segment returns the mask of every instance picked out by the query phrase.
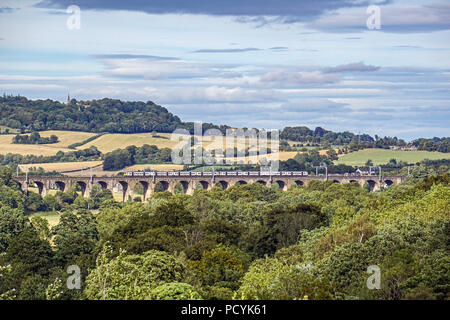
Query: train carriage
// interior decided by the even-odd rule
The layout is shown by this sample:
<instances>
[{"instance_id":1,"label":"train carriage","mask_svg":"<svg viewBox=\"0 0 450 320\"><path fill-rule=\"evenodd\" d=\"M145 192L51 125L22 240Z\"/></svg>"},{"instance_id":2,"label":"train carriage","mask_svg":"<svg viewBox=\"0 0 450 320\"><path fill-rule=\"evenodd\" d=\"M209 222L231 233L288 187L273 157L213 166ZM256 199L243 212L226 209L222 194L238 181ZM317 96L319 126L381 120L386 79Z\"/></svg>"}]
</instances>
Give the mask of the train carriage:
<instances>
[{"instance_id":1,"label":"train carriage","mask_svg":"<svg viewBox=\"0 0 450 320\"><path fill-rule=\"evenodd\" d=\"M191 176L201 176L210 177L214 175L217 176L308 176L308 172L304 171L284 171L280 172L260 171L230 171L208 172L176 171L171 172L161 171L129 171L122 174L126 177L144 177L162 176L166 177Z\"/></svg>"}]
</instances>

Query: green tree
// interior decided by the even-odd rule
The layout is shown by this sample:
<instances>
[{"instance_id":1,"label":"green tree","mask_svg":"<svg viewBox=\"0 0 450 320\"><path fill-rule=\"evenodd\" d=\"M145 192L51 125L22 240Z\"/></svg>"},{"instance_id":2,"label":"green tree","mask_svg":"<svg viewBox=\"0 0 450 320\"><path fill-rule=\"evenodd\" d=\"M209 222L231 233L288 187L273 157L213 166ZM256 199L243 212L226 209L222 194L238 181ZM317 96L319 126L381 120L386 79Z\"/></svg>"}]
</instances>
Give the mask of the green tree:
<instances>
[{"instance_id":1,"label":"green tree","mask_svg":"<svg viewBox=\"0 0 450 320\"><path fill-rule=\"evenodd\" d=\"M111 260L107 258L107 250L102 251L97 259L97 267L91 271L86 280L87 285L86 294L89 299L123 300L138 299L146 299L152 296L152 290L165 283L182 282L184 276L185 268L177 259L167 253L153 250L145 252L139 255L125 255L123 252ZM161 289L154 293L162 294Z\"/></svg>"},{"instance_id":2,"label":"green tree","mask_svg":"<svg viewBox=\"0 0 450 320\"><path fill-rule=\"evenodd\" d=\"M4 207L0 207L0 252L5 251L8 247L11 241L24 230L28 223L28 219L24 215L22 211L18 209L12 209L6 206L2 206Z\"/></svg>"},{"instance_id":3,"label":"green tree","mask_svg":"<svg viewBox=\"0 0 450 320\"><path fill-rule=\"evenodd\" d=\"M50 245L47 241L41 239L36 231L31 228L27 228L18 235L12 239L4 255L0 255L0 272L2 280L0 283L0 293L4 293L11 298L29 299L30 298L42 298L46 286L44 278L48 276L49 272L53 265L52 261L53 255ZM2 270L5 266L10 266L10 270L6 273ZM13 293L13 296L7 293Z\"/></svg>"},{"instance_id":4,"label":"green tree","mask_svg":"<svg viewBox=\"0 0 450 320\"><path fill-rule=\"evenodd\" d=\"M225 287L235 291L239 286L239 282L245 272L244 263L228 248L224 247L220 247L213 250L204 252L200 261L191 261L189 265L189 269L192 270L195 279L199 281L204 286Z\"/></svg>"},{"instance_id":5,"label":"green tree","mask_svg":"<svg viewBox=\"0 0 450 320\"><path fill-rule=\"evenodd\" d=\"M45 240L49 240L51 235L48 220L45 219L39 216L32 216L30 220L32 225L37 232L38 232L41 239Z\"/></svg>"},{"instance_id":6,"label":"green tree","mask_svg":"<svg viewBox=\"0 0 450 320\"><path fill-rule=\"evenodd\" d=\"M149 298L153 300L201 300L202 297L200 295L195 289L194 287L185 283L174 282L170 283L166 283L162 284L151 290Z\"/></svg>"},{"instance_id":7,"label":"green tree","mask_svg":"<svg viewBox=\"0 0 450 320\"><path fill-rule=\"evenodd\" d=\"M79 210L77 215L69 211L62 213L58 224L51 230L54 237L53 241L56 249L55 256L56 261L61 265L64 265L70 261L72 265L77 258L78 257L85 256L84 268L90 266L93 262L90 256L96 246L98 239L98 235L97 224L95 218L90 211L84 210Z\"/></svg>"}]
</instances>

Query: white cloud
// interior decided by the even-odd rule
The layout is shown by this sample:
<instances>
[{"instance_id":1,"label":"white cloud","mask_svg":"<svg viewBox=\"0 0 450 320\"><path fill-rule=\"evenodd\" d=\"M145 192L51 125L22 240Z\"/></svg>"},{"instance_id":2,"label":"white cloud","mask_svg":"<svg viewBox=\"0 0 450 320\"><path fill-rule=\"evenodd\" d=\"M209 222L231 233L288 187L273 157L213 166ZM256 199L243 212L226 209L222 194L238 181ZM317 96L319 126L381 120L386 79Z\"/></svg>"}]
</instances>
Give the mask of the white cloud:
<instances>
[{"instance_id":1,"label":"white cloud","mask_svg":"<svg viewBox=\"0 0 450 320\"><path fill-rule=\"evenodd\" d=\"M324 74L320 72L300 72L278 71L273 71L264 75L260 78L261 83L266 83L271 86L288 87L303 85L319 85L335 83L339 82L342 78L338 75L330 74Z\"/></svg>"},{"instance_id":2,"label":"white cloud","mask_svg":"<svg viewBox=\"0 0 450 320\"><path fill-rule=\"evenodd\" d=\"M380 69L381 68L377 66L367 65L363 62L359 62L355 63L351 63L342 65L335 66L337 67L330 67L323 70L327 73L351 72L365 72L376 71Z\"/></svg>"}]
</instances>

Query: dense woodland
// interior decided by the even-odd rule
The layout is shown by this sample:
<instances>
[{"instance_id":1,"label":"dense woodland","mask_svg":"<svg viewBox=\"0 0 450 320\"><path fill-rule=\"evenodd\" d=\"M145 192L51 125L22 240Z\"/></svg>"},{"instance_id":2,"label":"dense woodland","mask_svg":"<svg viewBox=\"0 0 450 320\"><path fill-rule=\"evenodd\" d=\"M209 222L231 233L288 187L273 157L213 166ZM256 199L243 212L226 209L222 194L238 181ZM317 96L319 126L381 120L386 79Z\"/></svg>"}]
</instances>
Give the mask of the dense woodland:
<instances>
[{"instance_id":1,"label":"dense woodland","mask_svg":"<svg viewBox=\"0 0 450 320\"><path fill-rule=\"evenodd\" d=\"M0 100L0 124L12 128L25 132L49 130L68 130L100 133L104 132L115 133L136 133L157 131L158 132L173 132L176 128L186 129L194 133L194 124L190 122L183 122L164 108L150 101L144 102L132 102L106 98L99 100L83 101L71 100L69 104L64 104L50 99L44 100L30 100L21 96L4 96ZM207 123L202 125L204 131L211 128L216 128L224 132L228 126L217 126Z\"/></svg>"},{"instance_id":2,"label":"dense woodland","mask_svg":"<svg viewBox=\"0 0 450 320\"><path fill-rule=\"evenodd\" d=\"M418 150L435 151L447 153L450 152L450 137L446 137L442 138L434 137L436 138L428 139L422 139L424 138L413 140L412 144L418 147Z\"/></svg>"},{"instance_id":3,"label":"dense woodland","mask_svg":"<svg viewBox=\"0 0 450 320\"><path fill-rule=\"evenodd\" d=\"M326 130L320 127L317 127L313 130L305 126L300 126L298 127L287 127L282 130L280 134L280 139L302 142L307 143L319 143L325 141L333 144L340 145L348 144L353 141L357 138L353 133L346 131L347 132L337 133ZM363 134L358 136L359 142L372 142L375 140L367 134Z\"/></svg>"},{"instance_id":4,"label":"dense woodland","mask_svg":"<svg viewBox=\"0 0 450 320\"><path fill-rule=\"evenodd\" d=\"M352 150L356 150L368 148L388 148L391 146L406 146L407 144L405 141L396 137L386 137L382 138L377 135L374 138L367 134L355 134L347 131L343 132L334 132L326 130L320 127L316 127L313 131L305 126L300 126L298 127L287 127L282 130L280 134L280 139L295 141L300 142L305 146L333 145L342 146L348 146Z\"/></svg>"},{"instance_id":5,"label":"dense woodland","mask_svg":"<svg viewBox=\"0 0 450 320\"><path fill-rule=\"evenodd\" d=\"M296 186L285 192L258 184L234 186L225 191L215 186L212 191L196 190L193 196L164 192L156 193L146 202L116 203L109 191L94 187L90 199L83 198L75 188L44 197L32 192L26 197L11 177L11 171L3 166L0 171L0 299L275 299L450 299L450 216L449 201L450 197L449 174L437 175L432 167L422 165L413 169L411 176L402 184L371 193L355 184L337 184L314 181L306 187ZM369 290L366 286L368 265L377 265L381 271L381 290ZM81 289L69 290L66 285L69 265L78 265L81 271ZM58 212L60 219L57 225L50 228L48 222L35 214L49 211Z\"/></svg>"},{"instance_id":6,"label":"dense woodland","mask_svg":"<svg viewBox=\"0 0 450 320\"><path fill-rule=\"evenodd\" d=\"M141 147L137 147L133 145L128 147L124 149L118 149L106 154L104 157L103 166L103 170L119 170L131 165L138 164L167 163L171 163L171 149L165 148L160 149L153 145L146 144Z\"/></svg>"},{"instance_id":7,"label":"dense woodland","mask_svg":"<svg viewBox=\"0 0 450 320\"><path fill-rule=\"evenodd\" d=\"M129 133L157 131L164 132L171 132L177 128L181 122L179 118L169 113L166 109L151 102L123 102L119 100L107 99L77 102L74 98L69 105L48 99L44 100L30 100L20 96L15 97L5 96L0 99L0 121L2 125L27 131L58 130L67 130L93 132L108 132Z\"/></svg>"}]
</instances>

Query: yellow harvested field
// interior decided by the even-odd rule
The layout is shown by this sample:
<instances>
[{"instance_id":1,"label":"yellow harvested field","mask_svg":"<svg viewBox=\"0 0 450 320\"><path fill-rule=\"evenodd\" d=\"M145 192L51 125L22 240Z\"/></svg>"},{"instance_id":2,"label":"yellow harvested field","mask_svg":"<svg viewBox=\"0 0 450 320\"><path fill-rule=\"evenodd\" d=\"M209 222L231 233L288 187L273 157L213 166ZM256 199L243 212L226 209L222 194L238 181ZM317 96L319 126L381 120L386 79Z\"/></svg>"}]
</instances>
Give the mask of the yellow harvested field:
<instances>
[{"instance_id":1,"label":"yellow harvested field","mask_svg":"<svg viewBox=\"0 0 450 320\"><path fill-rule=\"evenodd\" d=\"M93 133L70 131L50 130L39 132L42 137L48 137L55 134L59 139L59 142L54 144L31 145L21 144L11 144L14 134L4 135L0 135L0 154L13 153L24 155L30 154L48 156L54 155L59 151L68 152L73 150L68 148L69 145L83 141L97 134ZM157 133L157 137L154 137L152 133L138 133L134 134L107 134L76 148L80 150L87 148L91 146L95 146L103 153L111 152L116 149L122 149L128 146L133 145L140 147L145 144L151 145L155 145L159 148L168 148L173 149L180 141L179 135L173 135L171 133ZM226 138L223 136L214 136L210 137L203 137L203 147L207 149L211 149L222 146L224 151L226 148ZM234 144L240 151L249 147L249 138L233 138ZM171 140L172 135L175 139Z\"/></svg>"},{"instance_id":2,"label":"yellow harvested field","mask_svg":"<svg viewBox=\"0 0 450 320\"><path fill-rule=\"evenodd\" d=\"M102 164L102 161L85 161L83 162L70 162L34 164L21 165L22 171L24 167L30 168L33 167L37 168L41 167L46 171L55 171L60 172L69 171L74 171L74 172L67 173L66 175L75 176L90 176L90 170L88 169L81 170L83 168L96 166ZM102 165L91 169L94 176L111 176L116 175L120 172L131 171L137 171L147 169L159 171L179 171L183 169L183 165L169 164L140 164L136 165L133 165L120 170L114 171L103 171ZM80 170L76 171L73 170Z\"/></svg>"},{"instance_id":3,"label":"yellow harvested field","mask_svg":"<svg viewBox=\"0 0 450 320\"><path fill-rule=\"evenodd\" d=\"M168 138L168 139L153 137L151 133L140 133L138 134L106 134L84 145L77 148L78 149L84 149L89 147L93 145L97 147L102 153L107 153L120 148L122 149L132 145L139 147L145 144L151 145L155 145L159 148L172 148L177 145L178 141L170 141L170 134L158 133L158 136L163 136Z\"/></svg>"},{"instance_id":4,"label":"yellow harvested field","mask_svg":"<svg viewBox=\"0 0 450 320\"><path fill-rule=\"evenodd\" d=\"M81 170L82 168L89 167L98 166L96 165L102 164L102 161L84 161L82 162L70 162L50 163L32 164L28 164L20 165L21 168L33 168L31 167L38 168L42 168L47 172L51 171L55 171L59 172L77 170ZM96 168L92 169L95 170ZM101 169L101 167L98 168Z\"/></svg>"},{"instance_id":5,"label":"yellow harvested field","mask_svg":"<svg viewBox=\"0 0 450 320\"><path fill-rule=\"evenodd\" d=\"M14 135L0 135L0 154L15 153L26 155L30 154L48 156L55 155L58 151L69 152L74 150L66 148L71 144L83 141L95 135L95 133L51 130L40 132L41 136L48 137L53 134L59 137L60 142L55 144L35 145L13 144L11 142ZM181 139L174 134L175 139L171 141L172 133L158 133L155 138L152 133L138 133L136 134L106 134L77 148L79 150L87 148L91 146L95 146L103 153L111 152L116 149L123 149L130 145L141 146L145 144L155 145L159 148L173 148L178 144ZM48 171L63 171L76 170L86 166L92 166L100 162L95 161L88 162L41 164L26 165L29 167L41 167ZM221 136L203 137L203 147L207 150L222 146L225 151L226 147L226 138ZM243 150L249 147L249 138L234 138L234 144L238 150ZM279 152L279 160L284 161L293 158L299 152L294 151L290 152ZM177 170L181 170L181 167L160 167L158 170L164 171ZM149 165L138 165L123 170L140 170ZM112 172L103 172L100 167L95 169L97 175L110 175ZM325 154L327 150L321 150L319 154Z\"/></svg>"},{"instance_id":6,"label":"yellow harvested field","mask_svg":"<svg viewBox=\"0 0 450 320\"><path fill-rule=\"evenodd\" d=\"M102 167L96 168L93 169L93 173L97 176L111 176L116 175L120 172L133 171L138 171L142 170L147 169L158 171L180 171L183 169L183 165L169 164L139 164L137 165L133 165L117 171L104 171L103 172ZM77 173L72 173L75 174Z\"/></svg>"},{"instance_id":7,"label":"yellow harvested field","mask_svg":"<svg viewBox=\"0 0 450 320\"><path fill-rule=\"evenodd\" d=\"M296 151L292 152L280 152L279 157L280 160L282 161L286 161L286 160L294 158L299 152L295 152Z\"/></svg>"},{"instance_id":8,"label":"yellow harvested field","mask_svg":"<svg viewBox=\"0 0 450 320\"><path fill-rule=\"evenodd\" d=\"M87 148L93 145L97 147L103 154L120 148L122 149L132 145L139 147L145 144L151 145L155 145L159 148L168 148L173 149L183 139L179 138L183 135L167 133L156 133L160 137L155 137L150 133L138 133L134 134L106 134L84 145L77 148L78 149L82 149ZM203 137L203 147L207 149L212 144L217 147L222 146L224 151L226 148L226 138L223 136L212 136L210 137ZM233 138L234 144L240 151L249 147L249 138ZM183 140L191 139L189 135L188 137ZM170 140L172 136L174 140Z\"/></svg>"},{"instance_id":9,"label":"yellow harvested field","mask_svg":"<svg viewBox=\"0 0 450 320\"><path fill-rule=\"evenodd\" d=\"M306 152L296 151L281 151L283 152L279 152L279 160L281 161L285 161L289 159L293 159L297 154L305 153ZM244 163L248 163L249 160L251 160L253 164L259 158L254 156L253 156L251 157L246 157L244 158L240 157L234 158L239 161L243 159L244 159ZM319 153L321 155L325 155L327 151L328 150L320 150ZM274 159L274 155L269 155L265 158L269 159ZM264 157L259 157L262 158Z\"/></svg>"},{"instance_id":10,"label":"yellow harvested field","mask_svg":"<svg viewBox=\"0 0 450 320\"><path fill-rule=\"evenodd\" d=\"M275 154L269 154L266 156L261 156L241 157L236 157L232 159L236 161L237 162L242 161L247 164L250 160L254 165L254 163L259 162L260 159L265 158L270 161L271 160L275 160L286 161L286 160L294 158L298 153L302 153L303 152L299 152L293 151L295 152L280 152L278 156L278 160ZM225 160L227 159L226 157Z\"/></svg>"},{"instance_id":11,"label":"yellow harvested field","mask_svg":"<svg viewBox=\"0 0 450 320\"><path fill-rule=\"evenodd\" d=\"M33 155L40 156L38 155L47 156L51 156L56 154L60 150L64 152L73 151L67 148L56 147L51 145L52 144L46 145L40 145L18 144L12 144L12 140L15 135L0 135L0 154L5 154L9 153L25 155Z\"/></svg>"},{"instance_id":12,"label":"yellow harvested field","mask_svg":"<svg viewBox=\"0 0 450 320\"><path fill-rule=\"evenodd\" d=\"M139 165L134 165L121 170L119 171L135 171L142 170L148 168L152 170L161 171L178 171L183 169L183 165L171 164L137 164Z\"/></svg>"},{"instance_id":13,"label":"yellow harvested field","mask_svg":"<svg viewBox=\"0 0 450 320\"><path fill-rule=\"evenodd\" d=\"M136 164L138 165L134 165L115 171L103 171L102 168L103 167L93 168L93 174L97 176L112 176L116 175L120 172L133 171L141 171L145 169L153 170L158 171L180 171L183 169L183 165L169 164ZM73 175L81 174L81 172L75 172L70 174Z\"/></svg>"},{"instance_id":14,"label":"yellow harvested field","mask_svg":"<svg viewBox=\"0 0 450 320\"><path fill-rule=\"evenodd\" d=\"M66 148L70 145L79 142L81 142L91 137L97 135L94 133L85 132L65 131L61 131L52 130L48 131L42 131L38 133L43 137L50 137L51 135L55 135L59 138L59 142L58 143L47 145L56 148ZM84 146L81 148L84 149Z\"/></svg>"},{"instance_id":15,"label":"yellow harvested field","mask_svg":"<svg viewBox=\"0 0 450 320\"><path fill-rule=\"evenodd\" d=\"M59 138L59 142L54 144L43 144L39 145L23 144L12 144L12 140L15 135L14 134L0 135L0 154L5 154L9 153L25 155L48 156L54 155L59 151L68 152L73 150L66 148L71 144L83 141L96 134L93 133L68 131L56 131L42 131L38 133L43 137L48 137L54 134Z\"/></svg>"}]
</instances>

